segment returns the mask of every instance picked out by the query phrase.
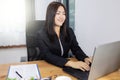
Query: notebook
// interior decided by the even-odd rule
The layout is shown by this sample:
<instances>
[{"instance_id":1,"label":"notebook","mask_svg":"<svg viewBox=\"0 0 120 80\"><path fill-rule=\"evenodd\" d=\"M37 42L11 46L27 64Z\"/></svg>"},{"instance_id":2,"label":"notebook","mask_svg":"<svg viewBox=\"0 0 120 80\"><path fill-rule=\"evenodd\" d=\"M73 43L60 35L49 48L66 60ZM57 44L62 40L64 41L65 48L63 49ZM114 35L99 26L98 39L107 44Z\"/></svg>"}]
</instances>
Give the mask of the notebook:
<instances>
[{"instance_id":1,"label":"notebook","mask_svg":"<svg viewBox=\"0 0 120 80\"><path fill-rule=\"evenodd\" d=\"M95 48L93 55L93 59L91 67L90 72L84 72L80 70L78 70L71 68L67 67L63 68L63 72L64 71L69 74L70 74L75 77L79 79L77 80L96 80L96 79L101 77L114 71L115 71L120 68L120 41L116 41L116 42L107 43L99 46Z\"/></svg>"}]
</instances>

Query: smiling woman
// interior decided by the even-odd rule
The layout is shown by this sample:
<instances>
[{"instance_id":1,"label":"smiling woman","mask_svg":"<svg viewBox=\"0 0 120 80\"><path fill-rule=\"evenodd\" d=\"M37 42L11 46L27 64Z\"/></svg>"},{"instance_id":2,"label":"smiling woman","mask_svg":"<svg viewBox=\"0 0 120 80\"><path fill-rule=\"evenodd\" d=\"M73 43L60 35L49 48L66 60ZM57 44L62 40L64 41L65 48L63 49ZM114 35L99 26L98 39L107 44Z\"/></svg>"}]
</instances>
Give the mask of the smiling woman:
<instances>
[{"instance_id":1,"label":"smiling woman","mask_svg":"<svg viewBox=\"0 0 120 80\"><path fill-rule=\"evenodd\" d=\"M0 46L4 46L15 45L19 45L23 44L21 45L25 44L25 27L26 23L25 20L26 22L25 17L25 0L0 0Z\"/></svg>"}]
</instances>

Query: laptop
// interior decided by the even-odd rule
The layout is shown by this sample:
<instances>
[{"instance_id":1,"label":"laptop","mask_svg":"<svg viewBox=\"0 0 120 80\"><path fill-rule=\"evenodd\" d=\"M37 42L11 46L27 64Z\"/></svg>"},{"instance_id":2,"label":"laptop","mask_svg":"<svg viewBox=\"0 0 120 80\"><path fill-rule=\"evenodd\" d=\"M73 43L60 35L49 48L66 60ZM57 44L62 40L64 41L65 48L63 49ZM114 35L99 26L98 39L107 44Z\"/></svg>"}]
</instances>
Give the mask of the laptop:
<instances>
[{"instance_id":1,"label":"laptop","mask_svg":"<svg viewBox=\"0 0 120 80\"><path fill-rule=\"evenodd\" d=\"M91 68L89 72L88 71L84 72L80 70L71 68L72 67L64 67L63 70L64 71L69 74L70 74L75 77L79 80L96 80L96 79L101 77L114 71L115 71L120 68L120 41L116 41L116 42L107 43L99 46L94 49L93 58L92 65L91 63Z\"/></svg>"}]
</instances>

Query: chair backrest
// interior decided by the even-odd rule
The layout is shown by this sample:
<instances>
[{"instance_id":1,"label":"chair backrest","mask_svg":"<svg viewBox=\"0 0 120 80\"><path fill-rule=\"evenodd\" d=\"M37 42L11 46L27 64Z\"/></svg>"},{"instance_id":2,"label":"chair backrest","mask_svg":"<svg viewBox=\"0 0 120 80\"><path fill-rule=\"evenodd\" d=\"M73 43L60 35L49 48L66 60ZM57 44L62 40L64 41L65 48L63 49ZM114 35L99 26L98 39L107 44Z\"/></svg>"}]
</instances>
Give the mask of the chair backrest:
<instances>
[{"instance_id":1,"label":"chair backrest","mask_svg":"<svg viewBox=\"0 0 120 80\"><path fill-rule=\"evenodd\" d=\"M38 60L41 59L40 56L40 50L38 48L36 38L37 38L37 34L36 34L40 29L44 27L45 23L45 21L43 20L36 20L29 22L26 27L26 41L28 56L28 61Z\"/></svg>"}]
</instances>

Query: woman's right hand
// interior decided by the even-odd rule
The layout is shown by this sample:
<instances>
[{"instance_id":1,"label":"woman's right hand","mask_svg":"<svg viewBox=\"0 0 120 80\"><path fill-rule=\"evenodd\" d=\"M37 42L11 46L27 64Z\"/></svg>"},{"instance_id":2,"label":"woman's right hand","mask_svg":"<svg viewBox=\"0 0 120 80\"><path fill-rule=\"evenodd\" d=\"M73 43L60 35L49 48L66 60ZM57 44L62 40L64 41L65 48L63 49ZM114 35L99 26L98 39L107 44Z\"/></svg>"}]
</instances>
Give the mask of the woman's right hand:
<instances>
[{"instance_id":1,"label":"woman's right hand","mask_svg":"<svg viewBox=\"0 0 120 80\"><path fill-rule=\"evenodd\" d=\"M73 67L71 68L79 69L83 71L89 71L90 70L90 66L86 63L82 61L69 61L64 65L66 66Z\"/></svg>"}]
</instances>

